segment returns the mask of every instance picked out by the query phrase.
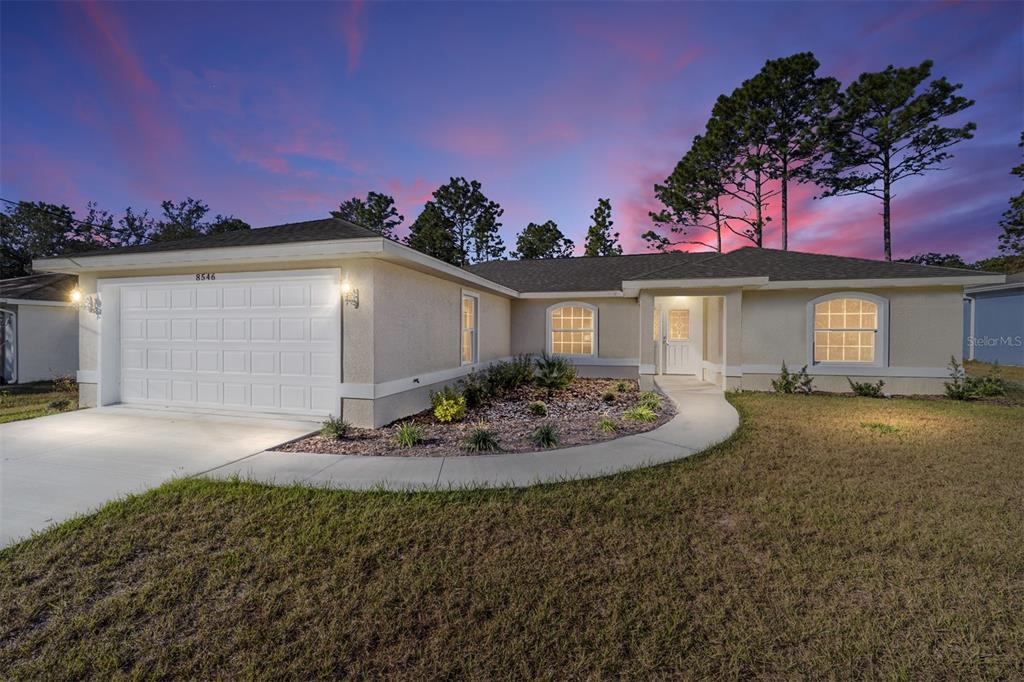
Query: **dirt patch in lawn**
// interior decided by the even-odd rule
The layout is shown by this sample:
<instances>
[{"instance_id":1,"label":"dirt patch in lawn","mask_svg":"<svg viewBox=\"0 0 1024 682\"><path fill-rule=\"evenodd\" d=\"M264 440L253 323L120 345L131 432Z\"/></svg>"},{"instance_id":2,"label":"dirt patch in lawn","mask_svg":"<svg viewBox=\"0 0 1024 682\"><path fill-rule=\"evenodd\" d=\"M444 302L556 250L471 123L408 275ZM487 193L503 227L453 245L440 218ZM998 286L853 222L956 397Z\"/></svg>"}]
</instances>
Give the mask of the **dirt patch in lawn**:
<instances>
[{"instance_id":1,"label":"dirt patch in lawn","mask_svg":"<svg viewBox=\"0 0 1024 682\"><path fill-rule=\"evenodd\" d=\"M470 454L462 448L466 436L481 423L490 428L499 441L501 453L532 452L540 449L531 440L536 427L546 423L553 425L558 433L558 448L603 441L652 430L665 423L676 413L671 401L659 393L662 403L654 422L641 422L625 417L626 411L640 404L642 395L637 382L603 379L576 379L570 387L548 396L546 391L532 387L521 387L506 397L467 412L465 419L456 423L438 423L429 410L379 429L352 428L344 439L336 440L314 435L279 446L276 450L290 452L363 455L372 456L453 456ZM398 447L394 439L401 423L412 423L422 428L423 443L409 448ZM536 416L529 411L529 404L534 401L544 401L548 408L548 416ZM598 423L605 416L617 427L613 434L599 428ZM602 396L609 392L615 393L614 402L605 402ZM624 391L617 390L623 382L629 387Z\"/></svg>"}]
</instances>

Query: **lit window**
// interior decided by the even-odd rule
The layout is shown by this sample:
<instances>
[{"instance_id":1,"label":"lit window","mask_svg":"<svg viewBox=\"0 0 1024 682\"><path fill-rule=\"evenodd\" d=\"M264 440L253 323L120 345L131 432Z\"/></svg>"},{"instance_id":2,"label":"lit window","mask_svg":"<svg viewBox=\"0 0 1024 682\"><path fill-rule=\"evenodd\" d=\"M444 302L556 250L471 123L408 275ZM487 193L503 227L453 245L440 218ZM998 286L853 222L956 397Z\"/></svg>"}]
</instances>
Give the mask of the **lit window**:
<instances>
[{"instance_id":1,"label":"lit window","mask_svg":"<svg viewBox=\"0 0 1024 682\"><path fill-rule=\"evenodd\" d=\"M461 324L461 356L462 364L473 364L477 362L478 354L478 297L468 294L463 294L462 299Z\"/></svg>"},{"instance_id":2,"label":"lit window","mask_svg":"<svg viewBox=\"0 0 1024 682\"><path fill-rule=\"evenodd\" d=\"M879 326L879 314L878 303L858 298L836 298L814 304L813 357L815 363L841 362L874 363L876 359L876 349Z\"/></svg>"},{"instance_id":3,"label":"lit window","mask_svg":"<svg viewBox=\"0 0 1024 682\"><path fill-rule=\"evenodd\" d=\"M689 316L690 312L688 309L671 309L669 312L669 332L668 336L670 341L687 341L690 337L690 320Z\"/></svg>"},{"instance_id":4,"label":"lit window","mask_svg":"<svg viewBox=\"0 0 1024 682\"><path fill-rule=\"evenodd\" d=\"M593 355L595 351L595 311L593 307L581 304L559 306L549 309L550 345L550 352L554 354L571 355Z\"/></svg>"}]
</instances>

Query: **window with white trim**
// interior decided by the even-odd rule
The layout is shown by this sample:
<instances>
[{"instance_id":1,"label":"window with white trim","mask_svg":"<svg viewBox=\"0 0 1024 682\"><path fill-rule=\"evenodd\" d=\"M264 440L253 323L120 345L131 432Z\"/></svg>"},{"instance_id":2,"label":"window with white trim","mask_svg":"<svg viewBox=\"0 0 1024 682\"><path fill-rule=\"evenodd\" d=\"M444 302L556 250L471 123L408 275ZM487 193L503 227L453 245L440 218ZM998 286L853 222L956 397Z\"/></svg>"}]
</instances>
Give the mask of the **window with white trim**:
<instances>
[{"instance_id":1,"label":"window with white trim","mask_svg":"<svg viewBox=\"0 0 1024 682\"><path fill-rule=\"evenodd\" d=\"M880 361L879 355L881 308L879 302L855 296L842 296L816 302L813 307L813 363L863 363L872 364Z\"/></svg>"},{"instance_id":2,"label":"window with white trim","mask_svg":"<svg viewBox=\"0 0 1024 682\"><path fill-rule=\"evenodd\" d=\"M596 308L588 304L575 303L571 304L559 304L548 309L548 324L549 332L548 349L552 354L567 355L594 355L596 348Z\"/></svg>"},{"instance_id":3,"label":"window with white trim","mask_svg":"<svg viewBox=\"0 0 1024 682\"><path fill-rule=\"evenodd\" d=\"M476 363L478 359L478 299L475 295L464 293L462 297L461 310L461 361L463 365Z\"/></svg>"}]
</instances>

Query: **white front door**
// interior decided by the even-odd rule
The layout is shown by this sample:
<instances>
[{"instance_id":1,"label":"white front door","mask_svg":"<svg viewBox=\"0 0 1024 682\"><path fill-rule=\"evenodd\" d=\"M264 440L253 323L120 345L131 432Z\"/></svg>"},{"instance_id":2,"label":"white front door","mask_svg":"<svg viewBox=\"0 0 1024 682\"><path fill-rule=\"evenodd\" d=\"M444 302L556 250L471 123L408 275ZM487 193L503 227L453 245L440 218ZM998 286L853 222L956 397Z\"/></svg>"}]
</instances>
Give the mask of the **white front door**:
<instances>
[{"instance_id":1,"label":"white front door","mask_svg":"<svg viewBox=\"0 0 1024 682\"><path fill-rule=\"evenodd\" d=\"M684 303L673 304L664 311L665 319L663 328L665 332L664 340L665 374L699 374L702 357L701 340L701 298L692 298Z\"/></svg>"},{"instance_id":2,"label":"white front door","mask_svg":"<svg viewBox=\"0 0 1024 682\"><path fill-rule=\"evenodd\" d=\"M304 415L324 415L337 413L337 388L340 378L340 302L337 271L292 271L168 278L151 283L125 284L120 291L121 402L202 409L216 409Z\"/></svg>"}]
</instances>

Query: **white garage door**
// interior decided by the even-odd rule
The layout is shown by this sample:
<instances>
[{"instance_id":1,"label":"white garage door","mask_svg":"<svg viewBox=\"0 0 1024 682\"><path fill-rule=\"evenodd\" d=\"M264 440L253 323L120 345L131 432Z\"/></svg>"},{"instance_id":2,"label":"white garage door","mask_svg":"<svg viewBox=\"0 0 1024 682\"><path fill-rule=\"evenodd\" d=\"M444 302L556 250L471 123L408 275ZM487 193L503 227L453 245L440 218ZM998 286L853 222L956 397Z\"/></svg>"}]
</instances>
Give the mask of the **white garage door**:
<instances>
[{"instance_id":1,"label":"white garage door","mask_svg":"<svg viewBox=\"0 0 1024 682\"><path fill-rule=\"evenodd\" d=\"M121 402L169 406L324 416L336 412L340 346L340 306L337 271L301 271L289 273L209 274L120 287Z\"/></svg>"}]
</instances>

